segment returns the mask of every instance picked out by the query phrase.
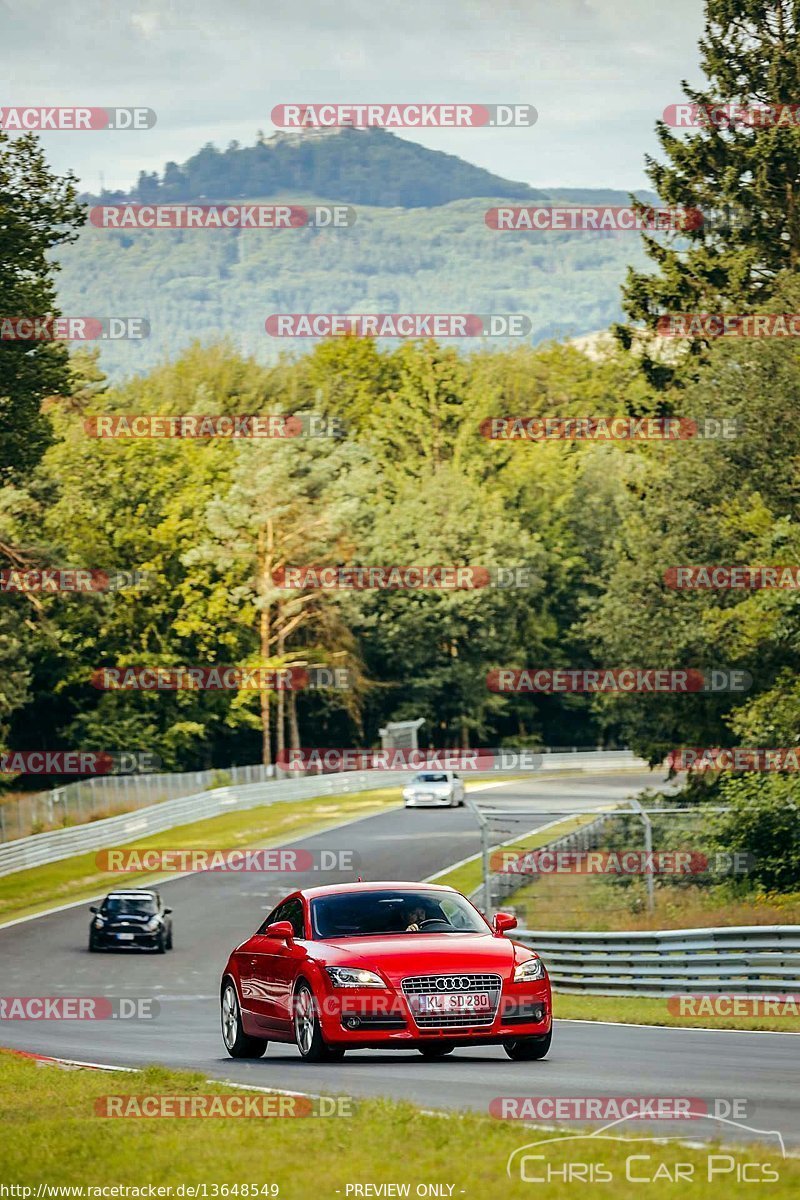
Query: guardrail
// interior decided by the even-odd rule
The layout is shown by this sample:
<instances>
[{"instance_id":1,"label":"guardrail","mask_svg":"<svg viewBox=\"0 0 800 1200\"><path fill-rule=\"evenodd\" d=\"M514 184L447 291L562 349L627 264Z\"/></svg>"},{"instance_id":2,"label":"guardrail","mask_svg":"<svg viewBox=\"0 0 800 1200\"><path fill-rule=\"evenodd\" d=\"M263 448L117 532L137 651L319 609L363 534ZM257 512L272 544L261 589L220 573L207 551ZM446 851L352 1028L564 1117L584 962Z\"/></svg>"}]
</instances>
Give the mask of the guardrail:
<instances>
[{"instance_id":1,"label":"guardrail","mask_svg":"<svg viewBox=\"0 0 800 1200\"><path fill-rule=\"evenodd\" d=\"M680 929L648 932L560 932L519 929L512 935L538 952L547 967L555 990L567 993L591 993L601 995L638 995L669 996L678 993L711 994L780 994L800 992L800 925L778 925Z\"/></svg>"},{"instance_id":2,"label":"guardrail","mask_svg":"<svg viewBox=\"0 0 800 1200\"><path fill-rule=\"evenodd\" d=\"M0 844L0 876L63 859L74 855L129 843L132 837L146 837L183 824L228 812L233 807L247 809L279 801L310 798L399 786L408 779L410 771L373 771L347 772L224 787L206 790L92 822L37 834ZM610 770L645 765L629 751L593 751L589 752L548 752L542 754L542 769ZM485 781L492 773L484 773L479 777Z\"/></svg>"},{"instance_id":3,"label":"guardrail","mask_svg":"<svg viewBox=\"0 0 800 1200\"><path fill-rule=\"evenodd\" d=\"M344 773L231 787L221 787L83 825L42 833L0 845L0 876L52 862L75 855L128 843L134 838L144 838L180 825L229 812L233 809L244 810L281 801L306 799L396 786L407 780L408 772L374 772Z\"/></svg>"}]
</instances>

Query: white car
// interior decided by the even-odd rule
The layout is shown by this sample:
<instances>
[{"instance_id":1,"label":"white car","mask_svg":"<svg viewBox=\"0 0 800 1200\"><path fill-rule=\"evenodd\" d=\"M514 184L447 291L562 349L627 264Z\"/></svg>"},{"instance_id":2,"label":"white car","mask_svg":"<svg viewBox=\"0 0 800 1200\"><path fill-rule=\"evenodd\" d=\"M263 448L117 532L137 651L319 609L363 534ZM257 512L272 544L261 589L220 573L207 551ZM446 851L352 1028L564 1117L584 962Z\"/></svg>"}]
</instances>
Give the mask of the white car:
<instances>
[{"instance_id":1,"label":"white car","mask_svg":"<svg viewBox=\"0 0 800 1200\"><path fill-rule=\"evenodd\" d=\"M419 772L403 790L404 807L456 807L464 805L465 788L463 782L457 773L450 771L431 771Z\"/></svg>"}]
</instances>

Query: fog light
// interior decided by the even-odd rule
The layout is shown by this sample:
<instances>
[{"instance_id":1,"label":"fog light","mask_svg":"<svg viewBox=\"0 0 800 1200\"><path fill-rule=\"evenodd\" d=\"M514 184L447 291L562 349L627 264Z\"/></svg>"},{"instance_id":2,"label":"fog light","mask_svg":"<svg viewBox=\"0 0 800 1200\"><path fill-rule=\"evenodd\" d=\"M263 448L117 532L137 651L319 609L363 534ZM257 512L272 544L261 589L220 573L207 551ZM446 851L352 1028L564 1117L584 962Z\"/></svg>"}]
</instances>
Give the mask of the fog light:
<instances>
[{"instance_id":1,"label":"fog light","mask_svg":"<svg viewBox=\"0 0 800 1200\"><path fill-rule=\"evenodd\" d=\"M359 1028L361 1023L360 1018L352 1016L347 1019L346 1024L349 1029L355 1029Z\"/></svg>"}]
</instances>

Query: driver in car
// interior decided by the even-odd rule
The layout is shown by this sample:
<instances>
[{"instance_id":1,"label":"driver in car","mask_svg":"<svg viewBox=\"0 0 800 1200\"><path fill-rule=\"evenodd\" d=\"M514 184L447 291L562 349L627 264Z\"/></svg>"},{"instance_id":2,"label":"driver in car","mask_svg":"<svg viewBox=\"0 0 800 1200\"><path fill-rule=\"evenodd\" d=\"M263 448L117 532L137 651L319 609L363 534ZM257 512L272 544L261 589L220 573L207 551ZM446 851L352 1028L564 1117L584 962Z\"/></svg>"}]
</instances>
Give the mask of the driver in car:
<instances>
[{"instance_id":1,"label":"driver in car","mask_svg":"<svg viewBox=\"0 0 800 1200\"><path fill-rule=\"evenodd\" d=\"M408 922L405 932L415 932L419 931L421 925L425 920L429 919L429 915L424 907L419 904L409 907L406 915Z\"/></svg>"}]
</instances>

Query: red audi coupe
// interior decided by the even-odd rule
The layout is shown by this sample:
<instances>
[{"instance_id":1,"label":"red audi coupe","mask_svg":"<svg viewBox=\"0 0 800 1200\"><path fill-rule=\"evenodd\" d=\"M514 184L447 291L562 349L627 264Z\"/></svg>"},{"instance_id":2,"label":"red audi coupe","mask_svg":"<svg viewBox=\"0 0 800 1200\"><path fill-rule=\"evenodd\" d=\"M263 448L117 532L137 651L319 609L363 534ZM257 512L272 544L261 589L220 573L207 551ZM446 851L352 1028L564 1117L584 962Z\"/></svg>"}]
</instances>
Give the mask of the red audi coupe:
<instances>
[{"instance_id":1,"label":"red audi coupe","mask_svg":"<svg viewBox=\"0 0 800 1200\"><path fill-rule=\"evenodd\" d=\"M231 953L221 981L222 1035L230 1057L261 1057L270 1041L296 1044L303 1058L312 1062L339 1061L347 1049L416 1049L427 1058L439 1058L459 1046L501 1044L511 1060L541 1059L550 1049L552 1013L550 982L543 963L534 952L504 935L517 924L515 917L498 912L492 926L464 896L450 887L429 884L363 882L297 890L276 906L257 931Z\"/></svg>"}]
</instances>

